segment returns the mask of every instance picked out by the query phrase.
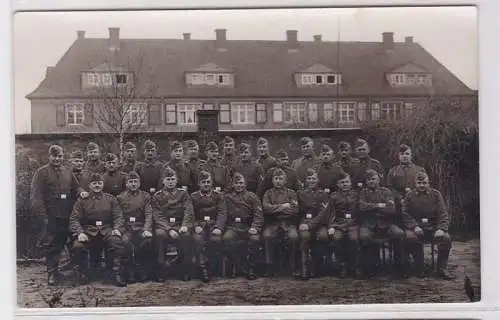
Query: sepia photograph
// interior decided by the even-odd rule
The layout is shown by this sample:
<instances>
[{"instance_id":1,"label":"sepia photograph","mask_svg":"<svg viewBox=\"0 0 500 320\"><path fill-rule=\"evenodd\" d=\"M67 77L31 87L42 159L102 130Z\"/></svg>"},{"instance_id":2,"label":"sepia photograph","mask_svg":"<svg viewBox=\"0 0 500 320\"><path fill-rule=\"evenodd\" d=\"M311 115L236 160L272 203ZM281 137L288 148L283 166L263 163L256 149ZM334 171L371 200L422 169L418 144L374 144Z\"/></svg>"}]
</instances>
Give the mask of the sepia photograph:
<instances>
[{"instance_id":1,"label":"sepia photograph","mask_svg":"<svg viewBox=\"0 0 500 320\"><path fill-rule=\"evenodd\" d=\"M17 308L307 305L422 303L464 303L481 301L479 174L478 53L477 7L472 6L436 7L393 7L44 12L18 12L13 17L16 211Z\"/></svg>"}]
</instances>

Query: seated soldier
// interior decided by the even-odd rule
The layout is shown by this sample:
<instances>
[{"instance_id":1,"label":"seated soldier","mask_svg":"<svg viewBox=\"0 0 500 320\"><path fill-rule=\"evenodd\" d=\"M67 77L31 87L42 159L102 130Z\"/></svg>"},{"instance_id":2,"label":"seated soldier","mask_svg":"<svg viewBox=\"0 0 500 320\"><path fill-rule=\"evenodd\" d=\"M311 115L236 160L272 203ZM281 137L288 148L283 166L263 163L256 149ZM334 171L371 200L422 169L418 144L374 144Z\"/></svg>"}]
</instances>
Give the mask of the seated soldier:
<instances>
[{"instance_id":1,"label":"seated soldier","mask_svg":"<svg viewBox=\"0 0 500 320\"><path fill-rule=\"evenodd\" d=\"M90 194L86 199L79 198L73 208L70 218L70 230L75 237L73 248L74 262L81 281L86 283L88 274L87 265L85 262L85 255L93 247L101 248L106 247L107 253L112 257L113 265L113 282L118 286L125 286L126 284L122 279L120 274L121 264L121 259L123 255L122 228L123 230L123 214L116 198L111 195L102 192L104 186L103 175L95 173L91 175L89 183Z\"/></svg>"},{"instance_id":2,"label":"seated soldier","mask_svg":"<svg viewBox=\"0 0 500 320\"><path fill-rule=\"evenodd\" d=\"M117 199L119 204L122 209L125 222L125 230L122 239L125 249L125 266L128 282L133 283L137 277L141 283L146 281L148 276L149 257L151 248L152 238L152 219L151 196L147 192L140 190L140 178L136 172L130 172L127 176L127 180L126 184L127 190L118 195ZM135 256L135 264L133 264L133 256Z\"/></svg>"},{"instance_id":3,"label":"seated soldier","mask_svg":"<svg viewBox=\"0 0 500 320\"><path fill-rule=\"evenodd\" d=\"M292 272L295 273L295 257L296 247L298 240L298 234L296 225L298 212L298 201L296 192L286 187L286 173L280 168L276 168L273 172L272 180L274 187L266 191L263 198L263 208L265 220L265 225L263 235L267 268L265 275L270 276L274 273L273 260L276 245L275 241L279 231L283 232L285 238L289 245L289 250Z\"/></svg>"},{"instance_id":4,"label":"seated soldier","mask_svg":"<svg viewBox=\"0 0 500 320\"><path fill-rule=\"evenodd\" d=\"M283 150L279 150L276 154L276 166L272 167L266 172L264 177L259 186L257 194L261 200L266 191L273 187L273 172L278 168L282 169L286 175L286 187L295 191L299 191L299 184L296 172L290 167L290 163L289 158L287 152Z\"/></svg>"},{"instance_id":5,"label":"seated soldier","mask_svg":"<svg viewBox=\"0 0 500 320\"><path fill-rule=\"evenodd\" d=\"M395 224L400 220L396 215L394 199L391 191L387 188L380 186L380 177L377 171L370 169L366 171L366 187L361 190L359 197L359 214L360 222L359 239L361 252L360 253L361 263L364 276L373 276L379 257L379 247L374 240L376 238L383 238L388 237L394 244L397 252L403 252L402 246L405 232ZM403 257L395 257L399 276L407 277L407 275Z\"/></svg>"},{"instance_id":6,"label":"seated soldier","mask_svg":"<svg viewBox=\"0 0 500 320\"><path fill-rule=\"evenodd\" d=\"M430 187L428 175L422 171L416 174L415 182L416 188L408 193L404 199L402 207L404 223L406 230L407 241L413 255L419 276L422 277L424 269L424 259L423 244L425 240L432 240L438 244L437 275L443 279L450 280L453 278L447 270L448 259L452 244L450 236L448 232L449 218L445 203L441 194L438 190Z\"/></svg>"},{"instance_id":7,"label":"seated soldier","mask_svg":"<svg viewBox=\"0 0 500 320\"><path fill-rule=\"evenodd\" d=\"M115 154L109 153L104 156L104 163L106 171L103 176L104 180L104 185L103 192L108 193L114 196L117 196L126 189L127 178L127 174L118 170L119 166L118 158Z\"/></svg>"},{"instance_id":8,"label":"seated soldier","mask_svg":"<svg viewBox=\"0 0 500 320\"><path fill-rule=\"evenodd\" d=\"M255 193L257 192L257 189L262 180L263 175L263 171L262 166L252 159L252 153L250 145L247 143L241 143L238 148L239 152L239 159L236 163L231 169L231 174L238 172L244 176L247 186L248 191Z\"/></svg>"},{"instance_id":9,"label":"seated soldier","mask_svg":"<svg viewBox=\"0 0 500 320\"><path fill-rule=\"evenodd\" d=\"M207 265L208 261L208 257L212 257L216 245L220 244L221 236L225 226L227 217L226 205L223 193L214 190L213 185L213 180L209 172L202 170L197 179L199 182L199 191L194 192L192 195L194 214L194 232L193 236L194 248L200 272L201 281L206 282L210 281Z\"/></svg>"},{"instance_id":10,"label":"seated soldier","mask_svg":"<svg viewBox=\"0 0 500 320\"><path fill-rule=\"evenodd\" d=\"M338 158L336 160L335 164L341 167L344 172L349 174L352 178L353 172L353 167L354 167L359 163L358 159L351 156L352 150L351 146L349 143L345 141L340 141L337 147L338 154Z\"/></svg>"},{"instance_id":11,"label":"seated soldier","mask_svg":"<svg viewBox=\"0 0 500 320\"><path fill-rule=\"evenodd\" d=\"M340 278L351 277L356 277L356 271L358 251L358 223L357 219L358 205L358 192L352 188L352 183L349 175L344 173L337 182L337 191L332 193L330 197L329 208L329 216L330 220L328 234L333 237L333 247L335 256L341 267L340 274Z\"/></svg>"},{"instance_id":12,"label":"seated soldier","mask_svg":"<svg viewBox=\"0 0 500 320\"><path fill-rule=\"evenodd\" d=\"M186 281L190 280L192 267L192 254L190 245L189 229L192 225L193 215L193 205L190 197L187 191L181 188L175 188L178 184L178 178L175 171L171 168L167 167L164 172L163 189L157 192L152 198L153 218L157 255L156 279L159 283L164 281L165 258L166 252L166 245L170 243L176 245L180 252L181 260L181 265L183 272L183 280Z\"/></svg>"},{"instance_id":13,"label":"seated soldier","mask_svg":"<svg viewBox=\"0 0 500 320\"><path fill-rule=\"evenodd\" d=\"M259 234L263 224L263 215L261 202L255 194L246 190L246 182L244 176L238 172L233 175L233 183L232 192L225 195L228 217L226 230L223 236L223 241L226 246L226 251L229 258L239 271L246 275L249 280L253 280L256 278L255 271L255 260L257 253L260 238Z\"/></svg>"},{"instance_id":14,"label":"seated soldier","mask_svg":"<svg viewBox=\"0 0 500 320\"><path fill-rule=\"evenodd\" d=\"M306 189L302 190L298 192L298 200L300 217L301 221L299 227L299 232L301 256L301 279L305 280L309 279L309 273L308 269L309 259L309 250L311 247L311 255L313 260L313 264L316 270L318 270L317 275L322 275L324 270L324 265L323 258L326 254L328 250L328 237L326 225L327 218L325 212L328 205L329 192L318 187L319 180L318 175L315 169L311 168L306 170Z\"/></svg>"}]
</instances>

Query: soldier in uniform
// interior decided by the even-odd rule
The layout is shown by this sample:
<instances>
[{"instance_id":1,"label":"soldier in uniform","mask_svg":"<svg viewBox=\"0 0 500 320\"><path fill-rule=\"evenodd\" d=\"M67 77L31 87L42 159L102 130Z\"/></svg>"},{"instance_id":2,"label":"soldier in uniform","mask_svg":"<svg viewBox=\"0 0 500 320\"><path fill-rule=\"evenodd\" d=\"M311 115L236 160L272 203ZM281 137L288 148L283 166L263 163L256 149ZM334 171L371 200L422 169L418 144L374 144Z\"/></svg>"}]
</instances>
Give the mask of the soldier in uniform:
<instances>
[{"instance_id":1,"label":"soldier in uniform","mask_svg":"<svg viewBox=\"0 0 500 320\"><path fill-rule=\"evenodd\" d=\"M384 169L380 162L369 155L370 151L369 145L366 140L362 139L357 139L355 142L355 150L358 161L352 164L351 171L352 169L352 179L358 189L362 189L364 187L365 179L365 174L367 170L371 169L376 171L381 179L384 179L385 174Z\"/></svg>"},{"instance_id":2,"label":"soldier in uniform","mask_svg":"<svg viewBox=\"0 0 500 320\"><path fill-rule=\"evenodd\" d=\"M295 258L296 248L298 241L298 233L296 225L299 211L297 193L286 187L286 173L280 168L276 168L273 172L272 183L273 181L273 188L266 191L263 198L263 209L265 217L265 223L263 235L267 268L266 272L266 276L270 276L274 273L273 260L278 232L282 232L289 245L289 250L291 266L292 271L295 273Z\"/></svg>"},{"instance_id":3,"label":"soldier in uniform","mask_svg":"<svg viewBox=\"0 0 500 320\"><path fill-rule=\"evenodd\" d=\"M100 160L101 155L99 146L95 143L93 142L89 142L86 149L87 151L87 161L84 168L86 170L97 173L102 174L106 171L105 170L104 162Z\"/></svg>"},{"instance_id":4,"label":"soldier in uniform","mask_svg":"<svg viewBox=\"0 0 500 320\"><path fill-rule=\"evenodd\" d=\"M124 251L123 243L121 239L124 225L124 220L122 210L116 198L113 196L102 191L104 186L104 179L102 175L93 172L89 184L90 194L87 198L77 200L73 208L70 218L70 230L75 238L73 246L74 261L81 281L86 282L87 278L87 265L85 262L86 253L92 248L101 248L105 247L113 262L113 281L115 285L120 286L126 285L121 276L121 261Z\"/></svg>"},{"instance_id":5,"label":"soldier in uniform","mask_svg":"<svg viewBox=\"0 0 500 320\"><path fill-rule=\"evenodd\" d=\"M251 280L256 279L255 270L255 260L260 239L259 235L263 224L263 215L261 202L258 198L255 193L246 190L246 182L244 176L239 173L235 173L232 180L233 184L232 188L232 192L225 195L228 217L226 231L222 238L225 245L227 255L233 264Z\"/></svg>"},{"instance_id":6,"label":"soldier in uniform","mask_svg":"<svg viewBox=\"0 0 500 320\"><path fill-rule=\"evenodd\" d=\"M223 166L219 160L219 149L216 143L211 140L206 146L205 151L207 155L207 161L206 170L210 172L213 178L213 182L215 187L218 191L230 189L228 183L226 173L227 175L227 170L225 166Z\"/></svg>"},{"instance_id":7,"label":"soldier in uniform","mask_svg":"<svg viewBox=\"0 0 500 320\"><path fill-rule=\"evenodd\" d=\"M263 170L260 164L257 163L251 159L252 155L250 145L247 143L241 143L239 146L239 160L234 166L231 170L233 174L237 172L242 174L245 178L246 186L248 191L255 193L257 192L257 189L262 180L263 174Z\"/></svg>"},{"instance_id":8,"label":"soldier in uniform","mask_svg":"<svg viewBox=\"0 0 500 320\"><path fill-rule=\"evenodd\" d=\"M355 167L358 163L359 165L359 159L352 157L351 154L352 151L351 146L348 142L342 141L338 144L337 148L338 152L338 156L339 156L335 164L341 167L345 173L349 174L352 178L353 172L353 167Z\"/></svg>"},{"instance_id":9,"label":"soldier in uniform","mask_svg":"<svg viewBox=\"0 0 500 320\"><path fill-rule=\"evenodd\" d=\"M333 247L335 256L341 266L340 277L344 278L347 276L356 278L356 271L358 251L358 223L357 219L358 207L358 192L352 186L350 176L345 172L337 181L337 191L333 192L330 197L329 206L330 213L328 215L330 219L328 231L329 236L333 238Z\"/></svg>"},{"instance_id":10,"label":"soldier in uniform","mask_svg":"<svg viewBox=\"0 0 500 320\"><path fill-rule=\"evenodd\" d=\"M301 256L301 279L305 280L309 279L309 249L311 249L311 254L313 262L313 266L318 270L317 274L320 275L324 265L323 258L327 254L328 244L327 221L326 210L328 206L329 197L329 193L318 187L320 179L316 170L311 168L306 171L306 188L298 192L298 199L300 219L299 229L299 233Z\"/></svg>"},{"instance_id":11,"label":"soldier in uniform","mask_svg":"<svg viewBox=\"0 0 500 320\"><path fill-rule=\"evenodd\" d=\"M72 151L70 158L70 161L72 168L73 173L77 180L80 187L84 189L88 187L88 183L90 178L91 172L87 170L83 169L85 164L84 160L84 156L82 151L78 149ZM75 196L75 200L76 202L76 198Z\"/></svg>"},{"instance_id":12,"label":"soldier in uniform","mask_svg":"<svg viewBox=\"0 0 500 320\"><path fill-rule=\"evenodd\" d=\"M178 176L174 169L167 167L165 170L165 175L163 183L164 187L153 196L152 201L157 258L156 279L159 282L163 282L165 278L164 275L166 247L169 244L173 244L179 249L181 258L181 264L183 272L183 280L187 281L190 280L192 267L192 256L189 229L191 229L193 222L193 204L188 192L181 188L177 188L178 182Z\"/></svg>"},{"instance_id":13,"label":"soldier in uniform","mask_svg":"<svg viewBox=\"0 0 500 320\"><path fill-rule=\"evenodd\" d=\"M194 140L186 141L188 161L187 165L190 171L190 183L188 187L188 190L191 194L199 189L199 183L198 179L200 172L207 169L206 165L206 161L199 158L199 147L198 143Z\"/></svg>"},{"instance_id":14,"label":"soldier in uniform","mask_svg":"<svg viewBox=\"0 0 500 320\"><path fill-rule=\"evenodd\" d=\"M267 173L269 169L276 166L276 159L272 156L270 155L269 148L268 140L262 137L260 137L257 142L257 149L259 156L258 160L257 158L257 163L261 165L263 169L264 173Z\"/></svg>"},{"instance_id":15,"label":"soldier in uniform","mask_svg":"<svg viewBox=\"0 0 500 320\"><path fill-rule=\"evenodd\" d=\"M297 174L298 179L302 186L306 185L305 184L306 173L307 169L312 168L318 163L317 158L314 152L314 143L312 139L308 137L304 137L299 140L300 151L302 156L297 159L293 160L291 167Z\"/></svg>"},{"instance_id":16,"label":"soldier in uniform","mask_svg":"<svg viewBox=\"0 0 500 320\"><path fill-rule=\"evenodd\" d=\"M210 279L208 272L207 264L208 260L207 256L212 256L216 246L220 245L221 236L226 224L227 216L226 204L224 196L221 192L215 191L213 187L213 180L209 172L205 171L201 171L198 178L199 184L199 190L192 194L192 199L194 211L194 233L193 238L196 257L200 272L200 277L203 282L208 282Z\"/></svg>"},{"instance_id":17,"label":"soldier in uniform","mask_svg":"<svg viewBox=\"0 0 500 320\"><path fill-rule=\"evenodd\" d=\"M449 280L453 278L447 270L447 265L450 251L452 245L450 236L448 232L449 222L449 216L442 196L440 192L429 185L429 178L425 172L420 171L416 175L415 182L416 188L408 192L405 198L402 206L404 221L404 225L406 229L406 237L416 264L419 276L423 277L424 259L423 245L424 241L432 240L438 244L438 251L437 270L438 276L445 280Z\"/></svg>"},{"instance_id":18,"label":"soldier in uniform","mask_svg":"<svg viewBox=\"0 0 500 320\"><path fill-rule=\"evenodd\" d=\"M116 197L117 196L126 189L127 179L127 174L118 170L119 166L118 162L118 158L115 154L107 153L104 158L106 173L103 175L104 179L104 185L103 192L108 193Z\"/></svg>"},{"instance_id":19,"label":"soldier in uniform","mask_svg":"<svg viewBox=\"0 0 500 320\"><path fill-rule=\"evenodd\" d=\"M144 144L144 161L137 164L136 171L139 174L141 183L141 190L154 194L158 190L162 189L163 173L163 166L160 161L157 160L157 148L155 143L150 140L146 140Z\"/></svg>"},{"instance_id":20,"label":"soldier in uniform","mask_svg":"<svg viewBox=\"0 0 500 320\"><path fill-rule=\"evenodd\" d=\"M221 160L222 165L229 169L233 167L237 162L237 158L235 148L235 142L233 138L228 136L225 136L222 141L223 147L223 153L222 162Z\"/></svg>"},{"instance_id":21,"label":"soldier in uniform","mask_svg":"<svg viewBox=\"0 0 500 320\"><path fill-rule=\"evenodd\" d=\"M172 169L176 172L178 187L187 189L191 182L190 179L190 171L184 158L184 149L182 143L178 141L173 141L170 145L171 154L170 161L166 162L165 168L168 167Z\"/></svg>"},{"instance_id":22,"label":"soldier in uniform","mask_svg":"<svg viewBox=\"0 0 500 320\"><path fill-rule=\"evenodd\" d=\"M121 163L120 170L125 173L128 173L132 171L135 171L137 162L136 160L137 156L137 148L135 144L131 142L127 142L124 144L123 151L123 162Z\"/></svg>"},{"instance_id":23,"label":"soldier in uniform","mask_svg":"<svg viewBox=\"0 0 500 320\"><path fill-rule=\"evenodd\" d=\"M70 236L68 231L69 223L69 219L73 204L78 196L84 197L88 196L84 189L80 188L77 180L70 169L63 165L64 152L62 147L58 145L51 145L49 149L48 163L36 170L32 180L31 189L31 199L32 211L37 223L42 228L42 233L40 243L46 252L46 264L48 275L48 285L55 285L57 281L59 260L61 254Z\"/></svg>"},{"instance_id":24,"label":"soldier in uniform","mask_svg":"<svg viewBox=\"0 0 500 320\"><path fill-rule=\"evenodd\" d=\"M264 177L258 189L257 194L261 200L267 190L271 189L273 186L273 172L278 168L284 171L286 175L286 187L292 190L297 191L299 190L299 183L296 172L290 167L288 153L283 150L279 150L276 154L276 160L277 158L276 166L271 168L266 172Z\"/></svg>"},{"instance_id":25,"label":"soldier in uniform","mask_svg":"<svg viewBox=\"0 0 500 320\"><path fill-rule=\"evenodd\" d=\"M329 193L335 189L336 189L336 182L339 178L344 172L341 167L333 163L334 155L333 150L326 144L321 147L319 159L320 160L316 166L315 165L315 170L318 174L319 180L317 187L324 190L325 192Z\"/></svg>"},{"instance_id":26,"label":"soldier in uniform","mask_svg":"<svg viewBox=\"0 0 500 320\"><path fill-rule=\"evenodd\" d=\"M129 283L134 283L136 278L141 282L146 281L148 276L148 258L150 253L152 240L152 219L151 196L147 192L140 190L140 176L135 172L132 171L128 173L126 180L126 190L119 194L117 198L119 204L122 209L125 223L124 232L122 239L125 249L125 267L127 274L127 279ZM135 265L133 260L135 255Z\"/></svg>"},{"instance_id":27,"label":"soldier in uniform","mask_svg":"<svg viewBox=\"0 0 500 320\"><path fill-rule=\"evenodd\" d=\"M359 216L360 220L359 239L361 252L360 255L362 259L361 263L364 276L373 276L379 255L379 247L374 241L375 238L383 238L388 237L394 244L399 253L403 251L405 232L395 223L400 220L395 210L395 204L392 192L387 188L380 186L380 177L377 171L370 169L365 172L366 178L366 187L361 190L359 197ZM398 272L403 277L407 276L403 256L395 258L396 265L400 267Z\"/></svg>"}]
</instances>

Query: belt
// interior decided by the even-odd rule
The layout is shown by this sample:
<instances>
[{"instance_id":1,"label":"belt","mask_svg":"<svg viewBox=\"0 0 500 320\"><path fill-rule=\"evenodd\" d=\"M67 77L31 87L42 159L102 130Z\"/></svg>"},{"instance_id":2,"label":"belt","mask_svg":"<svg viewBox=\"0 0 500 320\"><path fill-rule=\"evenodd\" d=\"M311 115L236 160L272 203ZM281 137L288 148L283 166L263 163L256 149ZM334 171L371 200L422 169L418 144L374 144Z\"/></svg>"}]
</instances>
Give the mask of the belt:
<instances>
[{"instance_id":1,"label":"belt","mask_svg":"<svg viewBox=\"0 0 500 320\"><path fill-rule=\"evenodd\" d=\"M80 220L81 224L85 226L99 226L110 225L113 223L109 220L105 220L91 219L84 219Z\"/></svg>"},{"instance_id":2,"label":"belt","mask_svg":"<svg viewBox=\"0 0 500 320\"><path fill-rule=\"evenodd\" d=\"M129 216L126 220L131 223L144 222L144 219L141 217L139 217Z\"/></svg>"},{"instance_id":3,"label":"belt","mask_svg":"<svg viewBox=\"0 0 500 320\"><path fill-rule=\"evenodd\" d=\"M230 219L233 224L244 225L249 225L251 223L251 219L248 217L234 217Z\"/></svg>"}]
</instances>

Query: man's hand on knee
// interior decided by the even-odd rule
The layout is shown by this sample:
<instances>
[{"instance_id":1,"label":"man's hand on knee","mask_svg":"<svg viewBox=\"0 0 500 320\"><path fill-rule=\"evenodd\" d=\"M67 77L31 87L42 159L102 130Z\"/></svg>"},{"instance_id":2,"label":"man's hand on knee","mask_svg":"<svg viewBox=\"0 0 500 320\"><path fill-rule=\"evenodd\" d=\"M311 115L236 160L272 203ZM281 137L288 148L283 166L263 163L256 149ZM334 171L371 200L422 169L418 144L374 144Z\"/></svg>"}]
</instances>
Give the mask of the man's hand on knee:
<instances>
[{"instance_id":1,"label":"man's hand on knee","mask_svg":"<svg viewBox=\"0 0 500 320\"><path fill-rule=\"evenodd\" d=\"M115 236L121 238L121 232L118 230L116 229L112 231L112 236Z\"/></svg>"},{"instance_id":2,"label":"man's hand on knee","mask_svg":"<svg viewBox=\"0 0 500 320\"><path fill-rule=\"evenodd\" d=\"M173 239L177 239L179 236L179 234L174 230L169 230L169 236Z\"/></svg>"},{"instance_id":3,"label":"man's hand on knee","mask_svg":"<svg viewBox=\"0 0 500 320\"><path fill-rule=\"evenodd\" d=\"M146 230L142 233L142 236L145 238L150 238L152 237L152 233L150 231Z\"/></svg>"},{"instance_id":4,"label":"man's hand on knee","mask_svg":"<svg viewBox=\"0 0 500 320\"><path fill-rule=\"evenodd\" d=\"M307 231L309 230L309 226L306 224L300 224L299 229L301 231Z\"/></svg>"},{"instance_id":5,"label":"man's hand on knee","mask_svg":"<svg viewBox=\"0 0 500 320\"><path fill-rule=\"evenodd\" d=\"M437 229L434 235L435 239L436 238L444 237L445 233L442 229Z\"/></svg>"},{"instance_id":6,"label":"man's hand on knee","mask_svg":"<svg viewBox=\"0 0 500 320\"><path fill-rule=\"evenodd\" d=\"M88 236L84 233L80 233L78 236L78 241L81 242L88 242L89 240Z\"/></svg>"},{"instance_id":7,"label":"man's hand on knee","mask_svg":"<svg viewBox=\"0 0 500 320\"><path fill-rule=\"evenodd\" d=\"M333 228L329 228L328 231L327 230L329 236L333 236L334 235L336 230L334 229L336 228L331 227Z\"/></svg>"}]
</instances>

